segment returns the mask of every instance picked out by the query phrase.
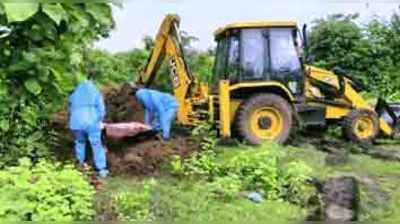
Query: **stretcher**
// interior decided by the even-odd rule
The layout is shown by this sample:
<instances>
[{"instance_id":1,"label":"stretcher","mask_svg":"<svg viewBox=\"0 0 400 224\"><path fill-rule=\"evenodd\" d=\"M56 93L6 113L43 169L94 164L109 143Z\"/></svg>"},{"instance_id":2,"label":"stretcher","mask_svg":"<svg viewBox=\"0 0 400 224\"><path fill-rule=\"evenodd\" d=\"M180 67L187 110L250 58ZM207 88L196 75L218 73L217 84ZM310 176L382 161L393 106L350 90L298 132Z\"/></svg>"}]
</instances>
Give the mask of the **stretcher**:
<instances>
[{"instance_id":1,"label":"stretcher","mask_svg":"<svg viewBox=\"0 0 400 224\"><path fill-rule=\"evenodd\" d=\"M140 136L149 137L155 136L158 132L149 126L142 123L136 122L125 122L121 123L104 123L103 126L103 132L105 137L116 140L121 139Z\"/></svg>"}]
</instances>

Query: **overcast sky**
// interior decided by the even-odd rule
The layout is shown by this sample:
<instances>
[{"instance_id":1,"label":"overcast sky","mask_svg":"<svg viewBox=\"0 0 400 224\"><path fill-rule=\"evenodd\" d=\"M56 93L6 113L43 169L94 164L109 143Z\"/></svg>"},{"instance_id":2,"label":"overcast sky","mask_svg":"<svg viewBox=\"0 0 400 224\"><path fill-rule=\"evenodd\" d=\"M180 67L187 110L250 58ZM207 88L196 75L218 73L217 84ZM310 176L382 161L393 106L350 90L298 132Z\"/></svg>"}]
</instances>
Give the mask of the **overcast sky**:
<instances>
[{"instance_id":1,"label":"overcast sky","mask_svg":"<svg viewBox=\"0 0 400 224\"><path fill-rule=\"evenodd\" d=\"M368 21L374 14L387 19L400 6L400 0L124 0L123 8L114 8L113 12L116 23L116 29L112 32L110 37L97 43L95 47L114 52L127 51L131 49L143 46L142 39L146 34L154 37L164 16L169 13L175 13L180 15L181 19L181 29L186 31L199 39L195 47L202 49L206 49L214 46L213 33L217 28L236 21L261 20L297 20L299 24L308 23L315 19L323 17L329 14L342 13L360 13L360 21Z\"/></svg>"}]
</instances>

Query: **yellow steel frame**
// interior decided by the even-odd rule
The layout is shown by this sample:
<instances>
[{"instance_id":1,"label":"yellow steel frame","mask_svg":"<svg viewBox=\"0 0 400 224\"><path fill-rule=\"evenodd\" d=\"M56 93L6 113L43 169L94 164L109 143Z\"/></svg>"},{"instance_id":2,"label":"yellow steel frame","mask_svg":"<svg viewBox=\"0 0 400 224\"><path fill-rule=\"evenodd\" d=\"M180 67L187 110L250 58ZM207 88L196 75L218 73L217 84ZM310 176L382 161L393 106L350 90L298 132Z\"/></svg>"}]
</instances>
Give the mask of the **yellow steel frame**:
<instances>
[{"instance_id":1,"label":"yellow steel frame","mask_svg":"<svg viewBox=\"0 0 400 224\"><path fill-rule=\"evenodd\" d=\"M230 86L229 89L231 91L239 89L247 88L266 87L277 87L284 91L292 102L295 98L294 97L287 87L281 83L276 81L263 81L261 82L246 82L235 84Z\"/></svg>"},{"instance_id":2,"label":"yellow steel frame","mask_svg":"<svg viewBox=\"0 0 400 224\"><path fill-rule=\"evenodd\" d=\"M156 36L153 50L145 69L139 78L138 83L144 84L148 87L155 78L160 67L165 58L169 60L171 68L171 78L174 94L179 104L179 109L177 113L177 119L179 123L186 125L191 125L197 123L198 119L196 115L197 112L193 110L193 104L200 102L206 102L208 97L208 85L198 83L194 76L191 75L186 66L180 43L179 29L180 17L173 14L171 14L166 16L162 23Z\"/></svg>"},{"instance_id":3,"label":"yellow steel frame","mask_svg":"<svg viewBox=\"0 0 400 224\"><path fill-rule=\"evenodd\" d=\"M178 122L185 125L195 125L199 120L198 111L194 111L194 105L198 105L201 102L209 106L210 119L213 119L214 110L213 101L217 97L219 101L220 125L221 136L230 137L231 133L231 124L241 101L229 98L232 91L244 88L271 87L276 87L285 92L290 101L294 101L294 97L285 85L278 82L271 81L248 83L241 83L232 85L226 80L220 80L219 85L219 95L217 96L209 96L207 84L199 83L190 73L187 69L180 44L179 29L180 18L176 15L167 15L164 20L155 39L155 45L144 72L140 76L138 82L149 86L153 80L165 57L169 58L171 65L171 78L173 85L174 94L179 104L179 110L177 114ZM306 76L305 91L308 98L318 97L318 91L312 94L309 90L313 89L308 79L316 79L327 83L335 87L339 88L338 77L334 74L328 71L309 66L306 66ZM295 27L297 23L290 21L262 21L260 22L248 22L231 24L216 31L217 36L230 29L239 28L278 27ZM350 80L346 79L345 84L344 96L336 101L350 103L355 108L372 110L365 100L352 88ZM340 119L347 115L351 110L348 108L327 105L326 119ZM380 121L380 127L383 133L390 135L394 132L392 129L382 118Z\"/></svg>"},{"instance_id":4,"label":"yellow steel frame","mask_svg":"<svg viewBox=\"0 0 400 224\"><path fill-rule=\"evenodd\" d=\"M247 88L265 87L266 93L270 87L276 87L282 90L286 93L290 100L290 101L294 101L294 97L286 86L280 83L275 81L255 82L250 83L250 82L241 83L230 85L229 80L219 80L219 87L220 117L220 132L223 137L231 137L231 126L234 120L235 115L238 108L241 102L240 100L235 99L231 99L230 96L232 91Z\"/></svg>"},{"instance_id":5,"label":"yellow steel frame","mask_svg":"<svg viewBox=\"0 0 400 224\"><path fill-rule=\"evenodd\" d=\"M231 132L230 113L231 115L230 108L230 102L231 102L230 98L230 94L229 81L227 80L220 80L219 83L219 92L220 112L220 131L222 136L225 137L229 137L231 136Z\"/></svg>"},{"instance_id":6,"label":"yellow steel frame","mask_svg":"<svg viewBox=\"0 0 400 224\"><path fill-rule=\"evenodd\" d=\"M351 80L344 78L344 92L342 97L335 100L339 103L344 103L348 104L352 106L352 108L343 107L339 106L335 106L327 105L326 119L342 119L350 113L353 108L359 109L374 110L363 98L351 85ZM310 89L314 87L310 84L310 79L312 79L327 83L328 84L339 89L339 80L338 76L331 72L311 66L307 66L306 69L307 76L306 81L306 89ZM395 132L386 121L380 118L379 126L380 124L380 129L384 134L390 136ZM312 96L310 92L306 91L306 96L309 98L318 98L318 96L313 95Z\"/></svg>"}]
</instances>

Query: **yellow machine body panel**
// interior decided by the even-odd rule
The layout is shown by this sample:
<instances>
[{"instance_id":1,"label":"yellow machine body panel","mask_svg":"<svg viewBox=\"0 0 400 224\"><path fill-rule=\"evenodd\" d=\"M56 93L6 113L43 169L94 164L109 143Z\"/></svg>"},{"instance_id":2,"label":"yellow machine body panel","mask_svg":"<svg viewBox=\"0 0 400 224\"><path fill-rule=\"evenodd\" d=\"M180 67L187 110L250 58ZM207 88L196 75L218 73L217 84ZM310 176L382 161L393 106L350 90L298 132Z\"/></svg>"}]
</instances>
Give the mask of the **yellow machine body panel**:
<instances>
[{"instance_id":1,"label":"yellow machine body panel","mask_svg":"<svg viewBox=\"0 0 400 224\"><path fill-rule=\"evenodd\" d=\"M225 31L233 29L253 28L272 27L297 27L297 23L294 21L251 21L247 22L240 22L229 24L216 30L214 34L216 37L224 33Z\"/></svg>"},{"instance_id":2,"label":"yellow machine body panel","mask_svg":"<svg viewBox=\"0 0 400 224\"><path fill-rule=\"evenodd\" d=\"M280 83L275 81L255 82L244 82L230 85L229 80L219 80L219 102L220 132L221 135L226 138L231 137L231 131L232 125L234 121L236 113L239 107L242 100L236 99L231 98L231 92L242 89L249 88L253 88L253 89L261 87L263 88L263 92L267 92L271 87L278 88L284 92L285 92L290 101L294 101L294 97L286 86ZM254 92L255 95L258 92Z\"/></svg>"},{"instance_id":3,"label":"yellow machine body panel","mask_svg":"<svg viewBox=\"0 0 400 224\"><path fill-rule=\"evenodd\" d=\"M229 86L229 91L232 91L245 88L249 88L266 87L264 88L273 87L277 87L285 92L291 101L295 100L294 99L294 97L287 87L281 83L276 81L262 81L258 82L245 82L234 84Z\"/></svg>"},{"instance_id":4,"label":"yellow machine body panel","mask_svg":"<svg viewBox=\"0 0 400 224\"><path fill-rule=\"evenodd\" d=\"M327 106L326 109L326 118L329 119L340 119L348 115L349 112L351 112L351 109L337 106Z\"/></svg>"},{"instance_id":5,"label":"yellow machine body panel","mask_svg":"<svg viewBox=\"0 0 400 224\"><path fill-rule=\"evenodd\" d=\"M196 78L190 73L187 67L183 52L180 45L179 27L180 17L176 15L171 14L166 16L160 27L155 39L154 47L146 67L139 77L138 83L149 87L154 80L159 69L164 59L167 59L170 65L170 77L173 89L173 93L179 105L179 109L177 113L177 118L178 122L184 125L194 125L200 121L198 114L202 111L195 111L193 107L197 104L206 103L208 99L208 88L207 84L197 82Z\"/></svg>"},{"instance_id":6,"label":"yellow machine body panel","mask_svg":"<svg viewBox=\"0 0 400 224\"><path fill-rule=\"evenodd\" d=\"M287 85L277 81L244 81L232 84L225 76L218 81L217 93L209 93L208 83L201 83L191 73L186 63L179 33L180 18L176 15L167 15L164 20L156 36L153 50L147 65L139 78L138 83L147 87L151 85L164 59L168 60L171 69L170 78L172 83L173 91L179 105L177 116L178 123L185 125L194 125L206 120L214 122L218 126L222 137L231 137L231 130L239 107L245 98L235 98L240 91L244 90L248 93L254 94L271 92L280 94L294 109L298 100L289 89ZM354 109L374 110L353 87L352 81L325 70L310 66L305 66L304 75L304 89L305 105L320 104L326 108L324 119L340 120L345 118ZM297 25L295 21L258 21L250 22L233 23L217 30L215 34L217 38L223 35L229 35L229 30L236 29L257 28L286 27L296 29ZM329 103L325 102L323 90L317 86L315 82L321 83L341 93ZM270 114L277 114L272 108L267 115L265 111L260 111L259 117L255 116L255 121L250 121L250 126L257 131L263 132L265 128L259 128L256 119L264 117L274 117ZM382 134L392 135L394 131L388 123L381 119L379 124ZM282 128L277 126L277 132ZM278 120L283 118L278 116Z\"/></svg>"},{"instance_id":7,"label":"yellow machine body panel","mask_svg":"<svg viewBox=\"0 0 400 224\"><path fill-rule=\"evenodd\" d=\"M353 88L351 84L351 80L344 78L343 83L343 92L342 97L335 98L335 102L339 104L348 105L348 107L345 106L327 105L326 110L326 119L341 119L348 115L352 110L354 108L359 109L374 110L362 96ZM319 90L319 89L311 84L311 80L316 80L327 84L338 89L340 88L340 81L338 75L335 74L329 71L310 66L306 66L306 81L305 85L306 91L306 97L309 99L322 99L323 95ZM380 118L380 128L383 133L388 136L392 135L394 131L387 122Z\"/></svg>"}]
</instances>

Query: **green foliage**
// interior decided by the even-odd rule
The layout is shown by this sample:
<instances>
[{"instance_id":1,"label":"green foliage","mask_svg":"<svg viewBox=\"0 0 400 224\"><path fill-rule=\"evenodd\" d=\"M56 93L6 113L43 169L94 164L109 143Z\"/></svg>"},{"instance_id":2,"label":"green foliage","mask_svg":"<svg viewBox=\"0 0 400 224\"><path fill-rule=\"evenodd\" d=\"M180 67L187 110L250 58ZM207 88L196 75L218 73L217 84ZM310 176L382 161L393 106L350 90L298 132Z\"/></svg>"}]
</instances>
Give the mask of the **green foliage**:
<instances>
[{"instance_id":1,"label":"green foliage","mask_svg":"<svg viewBox=\"0 0 400 224\"><path fill-rule=\"evenodd\" d=\"M212 195L212 197L223 201L228 201L226 202L232 201L237 198L239 194L243 187L242 186L242 182L239 176L235 175L236 174L232 174L229 176L218 176L214 178L212 182L210 182L205 185L208 189L208 190Z\"/></svg>"},{"instance_id":2,"label":"green foliage","mask_svg":"<svg viewBox=\"0 0 400 224\"><path fill-rule=\"evenodd\" d=\"M92 50L88 51L85 57L87 59L85 63L85 69L87 73L91 73L96 82L103 86L108 86L114 84L118 84L126 82L135 80L141 70L145 65L147 61L149 55L147 51L140 49L135 49L125 53L120 53L112 54L108 52L100 50Z\"/></svg>"},{"instance_id":3,"label":"green foliage","mask_svg":"<svg viewBox=\"0 0 400 224\"><path fill-rule=\"evenodd\" d=\"M100 50L88 50L84 56L85 60L84 70L88 73L92 73L96 81L103 86L113 84L119 84L128 81L136 80L137 76L142 72L148 60L151 51L154 46L154 39L148 35L143 38L144 45L145 45L143 49L134 49L127 52L114 54ZM208 52L198 51L192 47L193 42L197 41L196 37L191 36L185 32L182 32L182 45L185 51L185 59L191 72L202 81L208 82L212 74L213 58L212 52L206 51ZM163 91L167 91L172 92L172 87L170 79L170 70L168 61L166 60L162 65L159 70L153 87Z\"/></svg>"},{"instance_id":4,"label":"green foliage","mask_svg":"<svg viewBox=\"0 0 400 224\"><path fill-rule=\"evenodd\" d=\"M76 220L80 221L87 220L91 220L94 214L93 205L94 189L87 181L84 176L70 165L62 167L59 165L50 163L45 161L41 161L33 166L29 159L19 159L19 165L14 167L8 167L7 169L0 171L0 220L5 221L72 221Z\"/></svg>"},{"instance_id":5,"label":"green foliage","mask_svg":"<svg viewBox=\"0 0 400 224\"><path fill-rule=\"evenodd\" d=\"M214 59L213 52L209 51L201 51L194 48L193 45L199 38L192 36L184 31L180 31L181 41L181 45L183 49L185 58L185 62L187 63L189 70L198 80L206 82L211 80L212 74L212 70ZM159 89L165 91L172 91L172 87L170 79L170 71L169 62L165 61L160 68L158 72L157 77L154 83L154 86ZM145 50L151 50L154 45L154 41L151 37L147 36L143 39L145 46Z\"/></svg>"},{"instance_id":6,"label":"green foliage","mask_svg":"<svg viewBox=\"0 0 400 224\"><path fill-rule=\"evenodd\" d=\"M400 31L400 20L398 14L394 14L389 22L382 21L375 19L365 26L358 25L354 20L358 17L353 15L348 16L340 15L329 16L328 18L315 21L315 23L310 34L310 46L307 50L309 57L315 59L315 65L320 66L324 68L337 70L355 78L363 80L370 91L377 95L382 96L391 100L396 100L400 98L400 81L399 77L400 65L398 62L400 53L400 39L398 38Z\"/></svg>"},{"instance_id":7,"label":"green foliage","mask_svg":"<svg viewBox=\"0 0 400 224\"><path fill-rule=\"evenodd\" d=\"M353 21L354 17L352 16L346 16L337 15L328 17L326 20L322 19L315 22L316 24L313 28L310 37L310 45L308 50L310 51L313 57L317 60L316 64L319 66L331 69L335 67L339 67L347 72L351 72L358 69L362 65L358 63L362 56L359 51L361 46L360 45L363 37L361 28Z\"/></svg>"},{"instance_id":8,"label":"green foliage","mask_svg":"<svg viewBox=\"0 0 400 224\"><path fill-rule=\"evenodd\" d=\"M151 198L153 189L156 182L152 179L144 183L142 189L135 191L125 191L116 193L113 197L113 205L118 214L119 220L124 221L150 221L154 219L153 215L151 212Z\"/></svg>"},{"instance_id":9,"label":"green foliage","mask_svg":"<svg viewBox=\"0 0 400 224\"><path fill-rule=\"evenodd\" d=\"M3 3L5 13L9 22L20 22L26 20L37 12L39 8L39 3L35 2L18 3L6 2L8 3Z\"/></svg>"},{"instance_id":10,"label":"green foliage","mask_svg":"<svg viewBox=\"0 0 400 224\"><path fill-rule=\"evenodd\" d=\"M233 195L241 190L247 190L258 191L264 194L266 198L273 200L280 198L284 199L288 201L304 205L308 195L304 195L308 192L307 181L310 177L312 169L302 162L290 162L286 163L282 162L285 155L282 151L280 146L272 144L268 146L265 146L261 149L236 151L234 156L219 162L218 154L211 150L203 151L194 155L187 159L182 161L181 159L176 157L171 163L172 167L172 172L177 175L190 176L199 176L204 178L210 182L211 189L221 195L226 199L232 198Z\"/></svg>"},{"instance_id":11,"label":"green foliage","mask_svg":"<svg viewBox=\"0 0 400 224\"><path fill-rule=\"evenodd\" d=\"M282 170L285 170L285 172L281 172L281 186L283 186L280 193L280 197L285 199L287 201L297 204L304 204L311 197L315 194L315 190L311 187L305 183L309 180L313 171L311 167L304 162L293 161L285 165Z\"/></svg>"},{"instance_id":12,"label":"green foliage","mask_svg":"<svg viewBox=\"0 0 400 224\"><path fill-rule=\"evenodd\" d=\"M189 34L185 31L181 31L180 36L181 34L181 43L185 54L185 58L188 65L190 69L194 76L198 78L199 81L206 82L210 81L212 76L212 70L214 61L214 57L213 52L207 51L201 51L197 50L193 47L193 43L197 42L198 38Z\"/></svg>"},{"instance_id":13,"label":"green foliage","mask_svg":"<svg viewBox=\"0 0 400 224\"><path fill-rule=\"evenodd\" d=\"M153 208L156 220L165 223L243 223L247 222L256 223L265 223L265 220L272 220L277 223L299 220L303 220L306 212L298 206L282 201L269 201L265 203L256 204L245 198L239 197L235 193L232 199L226 194L221 194L221 189L226 189L225 181L229 181L229 186L235 185L232 181L226 178L222 178L214 183L224 183L224 187L220 187L214 188L212 183L200 181L194 181L190 179L176 180L160 180L153 197ZM231 193L235 192L235 187L229 187Z\"/></svg>"},{"instance_id":14,"label":"green foliage","mask_svg":"<svg viewBox=\"0 0 400 224\"><path fill-rule=\"evenodd\" d=\"M185 162L178 156L174 156L171 161L170 164L172 168L172 172L176 174L186 174L184 175L201 174L201 175L210 174L218 169L217 168L215 163L216 155L214 150L216 147L218 142L217 133L215 129L213 129L211 124L205 122L197 125L192 131L192 136L196 142L199 142L200 152L195 153Z\"/></svg>"},{"instance_id":15,"label":"green foliage","mask_svg":"<svg viewBox=\"0 0 400 224\"><path fill-rule=\"evenodd\" d=\"M216 130L213 126L212 124L205 122L206 123L198 124L192 131L192 135L200 144L201 150L206 151L215 149L218 143L217 131Z\"/></svg>"},{"instance_id":16,"label":"green foliage","mask_svg":"<svg viewBox=\"0 0 400 224\"><path fill-rule=\"evenodd\" d=\"M0 26L11 30L9 35L0 39L0 165L15 163L17 159L26 156L33 158L47 156L50 152L43 143L49 140L48 122L50 115L62 107L67 93L75 87L75 76L82 73L84 54L94 40L107 35L114 25L109 4L104 2L84 3L48 3L44 1L40 2L17 3L5 2L0 3L0 17Z\"/></svg>"}]
</instances>

